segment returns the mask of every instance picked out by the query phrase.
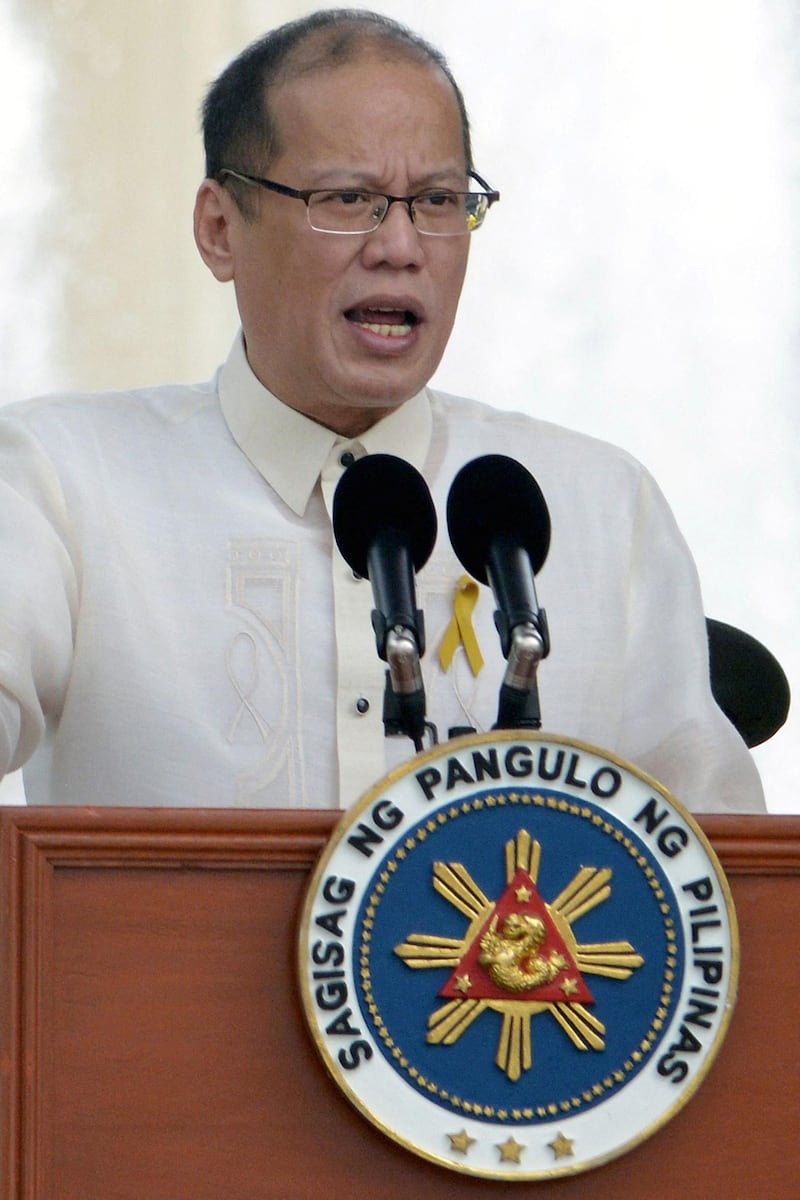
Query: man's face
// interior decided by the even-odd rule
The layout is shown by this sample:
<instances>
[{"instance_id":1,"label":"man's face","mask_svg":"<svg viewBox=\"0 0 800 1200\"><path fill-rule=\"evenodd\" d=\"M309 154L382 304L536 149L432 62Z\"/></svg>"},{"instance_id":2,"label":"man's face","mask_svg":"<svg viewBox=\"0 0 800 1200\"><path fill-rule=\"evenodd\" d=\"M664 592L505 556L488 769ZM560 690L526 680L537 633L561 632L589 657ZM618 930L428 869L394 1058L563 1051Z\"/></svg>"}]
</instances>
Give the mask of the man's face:
<instances>
[{"instance_id":1,"label":"man's face","mask_svg":"<svg viewBox=\"0 0 800 1200\"><path fill-rule=\"evenodd\" d=\"M382 224L372 234L340 236L312 231L302 201L263 191L255 197L259 213L253 222L234 221L231 236L234 279L250 365L261 382L286 403L339 432L355 436L418 391L436 370L451 331L467 263L469 237L434 237L417 234L405 205L392 204ZM408 61L382 61L369 57L277 85L270 98L282 149L269 165L268 177L299 189L356 186L403 196L435 186L468 191L460 116L452 88L437 68ZM234 163L235 167L261 174L258 163Z\"/></svg>"}]
</instances>

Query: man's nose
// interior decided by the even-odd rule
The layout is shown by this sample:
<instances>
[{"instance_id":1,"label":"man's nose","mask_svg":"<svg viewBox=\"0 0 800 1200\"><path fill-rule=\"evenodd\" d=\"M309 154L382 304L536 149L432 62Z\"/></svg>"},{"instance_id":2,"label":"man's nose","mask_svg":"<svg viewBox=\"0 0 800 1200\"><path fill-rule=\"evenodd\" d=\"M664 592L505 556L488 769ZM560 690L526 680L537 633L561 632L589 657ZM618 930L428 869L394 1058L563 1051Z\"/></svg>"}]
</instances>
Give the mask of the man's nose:
<instances>
[{"instance_id":1,"label":"man's nose","mask_svg":"<svg viewBox=\"0 0 800 1200\"><path fill-rule=\"evenodd\" d=\"M395 266L419 265L424 259L423 240L414 223L409 202L402 200L391 201L381 224L365 239L364 252L365 261L370 264L382 261L388 262Z\"/></svg>"}]
</instances>

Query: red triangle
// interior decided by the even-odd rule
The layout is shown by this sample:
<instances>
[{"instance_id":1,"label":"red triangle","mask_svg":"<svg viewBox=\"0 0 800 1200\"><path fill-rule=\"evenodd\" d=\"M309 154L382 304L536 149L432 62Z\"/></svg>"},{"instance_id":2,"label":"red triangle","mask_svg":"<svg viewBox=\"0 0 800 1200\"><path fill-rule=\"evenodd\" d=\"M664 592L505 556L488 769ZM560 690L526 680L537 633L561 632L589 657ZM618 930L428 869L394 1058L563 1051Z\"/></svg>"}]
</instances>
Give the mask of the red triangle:
<instances>
[{"instance_id":1,"label":"red triangle","mask_svg":"<svg viewBox=\"0 0 800 1200\"><path fill-rule=\"evenodd\" d=\"M584 1004L595 1002L529 874L519 867L512 881L507 886L438 995L447 999L470 999Z\"/></svg>"}]
</instances>

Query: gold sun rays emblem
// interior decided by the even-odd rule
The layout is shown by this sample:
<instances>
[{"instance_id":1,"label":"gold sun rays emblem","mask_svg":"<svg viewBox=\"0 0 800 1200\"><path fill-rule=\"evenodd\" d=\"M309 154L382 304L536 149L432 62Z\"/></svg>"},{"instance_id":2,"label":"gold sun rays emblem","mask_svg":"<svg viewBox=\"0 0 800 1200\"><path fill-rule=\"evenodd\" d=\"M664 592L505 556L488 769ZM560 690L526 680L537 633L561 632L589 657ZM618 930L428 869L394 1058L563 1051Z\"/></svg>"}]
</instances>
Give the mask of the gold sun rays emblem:
<instances>
[{"instance_id":1,"label":"gold sun rays emblem","mask_svg":"<svg viewBox=\"0 0 800 1200\"><path fill-rule=\"evenodd\" d=\"M537 888L542 846L524 829L505 845L506 885L498 901L489 900L462 863L434 863L433 888L468 919L469 925L463 939L412 932L394 951L411 969L450 968L450 976L438 993L445 1002L428 1018L427 1042L434 1045L453 1045L487 1008L503 1015L496 1065L515 1083L533 1065L531 1018L539 1013L549 1012L578 1051L605 1049L605 1026L591 1010L594 1000L583 976L592 974L625 981L645 961L627 941L582 944L577 940L571 925L610 897L612 873L608 868L582 867L558 896L545 904Z\"/></svg>"}]
</instances>

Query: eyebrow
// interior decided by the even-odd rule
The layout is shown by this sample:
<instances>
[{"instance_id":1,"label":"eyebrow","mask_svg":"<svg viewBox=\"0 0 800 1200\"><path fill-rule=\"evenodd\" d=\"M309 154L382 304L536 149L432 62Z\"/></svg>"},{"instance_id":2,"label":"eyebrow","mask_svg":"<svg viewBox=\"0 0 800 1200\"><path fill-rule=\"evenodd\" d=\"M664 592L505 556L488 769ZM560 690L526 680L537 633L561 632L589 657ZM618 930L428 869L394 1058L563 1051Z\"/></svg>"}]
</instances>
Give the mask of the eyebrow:
<instances>
[{"instance_id":1,"label":"eyebrow","mask_svg":"<svg viewBox=\"0 0 800 1200\"><path fill-rule=\"evenodd\" d=\"M320 172L321 182L315 182L307 185L315 190L328 188L337 189L352 187L383 193L386 186L375 175L358 169L342 168L333 168ZM469 190L469 179L467 171L459 168L445 168L429 172L417 178L409 185L413 191L437 187L450 188L455 191Z\"/></svg>"}]
</instances>

